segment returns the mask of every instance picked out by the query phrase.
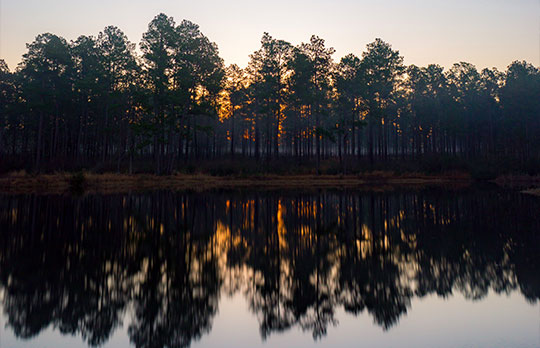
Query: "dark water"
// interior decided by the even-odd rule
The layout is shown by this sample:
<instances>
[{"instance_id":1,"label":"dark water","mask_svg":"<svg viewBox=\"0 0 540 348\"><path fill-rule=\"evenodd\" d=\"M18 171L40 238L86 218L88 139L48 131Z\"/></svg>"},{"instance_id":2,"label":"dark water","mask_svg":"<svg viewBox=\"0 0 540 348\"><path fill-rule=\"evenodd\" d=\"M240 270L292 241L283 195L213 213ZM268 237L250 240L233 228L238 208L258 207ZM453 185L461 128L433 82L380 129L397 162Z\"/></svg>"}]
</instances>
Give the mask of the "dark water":
<instances>
[{"instance_id":1,"label":"dark water","mask_svg":"<svg viewBox=\"0 0 540 348\"><path fill-rule=\"evenodd\" d=\"M70 196L0 196L0 347L81 347L103 345L110 347L312 347L540 347L540 199L513 192L475 188L471 189L439 189L380 192L330 191L294 192L260 192L238 191L195 193L158 192L141 194Z\"/></svg>"}]
</instances>

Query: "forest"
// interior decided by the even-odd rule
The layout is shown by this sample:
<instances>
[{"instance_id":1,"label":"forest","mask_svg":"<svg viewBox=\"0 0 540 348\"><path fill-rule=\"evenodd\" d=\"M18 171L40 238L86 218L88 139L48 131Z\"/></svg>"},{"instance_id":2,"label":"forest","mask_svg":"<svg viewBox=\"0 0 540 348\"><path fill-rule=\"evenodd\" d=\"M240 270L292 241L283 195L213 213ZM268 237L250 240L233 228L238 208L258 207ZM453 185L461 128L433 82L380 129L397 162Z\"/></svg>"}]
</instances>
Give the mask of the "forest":
<instances>
[{"instance_id":1,"label":"forest","mask_svg":"<svg viewBox=\"0 0 540 348\"><path fill-rule=\"evenodd\" d=\"M0 172L19 170L38 172L89 170L94 172L113 171L128 173L150 172L161 175L183 172L207 171L211 174L289 173L342 174L379 169L437 172L462 170L485 176L507 172L540 174L540 70L527 62L515 61L503 72L495 68L480 70L470 63L460 62L446 70L435 63L426 67L407 66L399 52L381 38L369 43L360 56L349 54L334 62L334 51L318 35L297 46L263 33L260 48L251 54L247 67L225 66L216 44L204 35L197 24L184 20L178 24L169 16L160 13L150 23L137 48L118 27L108 26L96 36L81 36L72 42L51 33L40 34L29 44L20 64L13 71L0 59Z\"/></svg>"}]
</instances>

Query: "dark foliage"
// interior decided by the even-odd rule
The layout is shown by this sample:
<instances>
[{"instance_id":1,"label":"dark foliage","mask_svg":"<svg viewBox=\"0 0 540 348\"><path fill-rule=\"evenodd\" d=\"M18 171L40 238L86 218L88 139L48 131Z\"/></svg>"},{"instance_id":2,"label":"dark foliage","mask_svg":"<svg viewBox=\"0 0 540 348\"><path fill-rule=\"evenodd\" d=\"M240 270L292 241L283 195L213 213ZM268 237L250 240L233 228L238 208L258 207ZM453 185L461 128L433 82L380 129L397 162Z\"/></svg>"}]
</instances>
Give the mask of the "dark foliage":
<instances>
[{"instance_id":1,"label":"dark foliage","mask_svg":"<svg viewBox=\"0 0 540 348\"><path fill-rule=\"evenodd\" d=\"M23 169L30 171L79 170L170 173L177 171L189 171L201 161L235 160L235 166L242 166L246 158L253 159L272 172L270 164L285 158L302 165L308 162L315 173L322 173L324 160L336 159L339 173L376 168L382 162L387 167L434 171L463 166L479 179L511 171L534 174L540 171L540 70L525 62L513 62L504 73L494 69L478 70L469 63L459 62L447 71L435 64L425 67L405 66L399 52L379 38L370 43L360 57L349 54L336 63L332 59L334 50L325 46L324 40L316 36L297 47L264 33L260 49L251 54L249 64L244 70L235 65L224 67L216 45L203 35L196 24L185 20L178 24L165 14L159 14L149 24L140 44L142 55L138 57L134 46L120 29L110 25L95 37L83 36L72 42L49 33L38 35L14 73L0 59L0 171ZM209 171L224 175L232 170L215 168Z\"/></svg>"}]
</instances>

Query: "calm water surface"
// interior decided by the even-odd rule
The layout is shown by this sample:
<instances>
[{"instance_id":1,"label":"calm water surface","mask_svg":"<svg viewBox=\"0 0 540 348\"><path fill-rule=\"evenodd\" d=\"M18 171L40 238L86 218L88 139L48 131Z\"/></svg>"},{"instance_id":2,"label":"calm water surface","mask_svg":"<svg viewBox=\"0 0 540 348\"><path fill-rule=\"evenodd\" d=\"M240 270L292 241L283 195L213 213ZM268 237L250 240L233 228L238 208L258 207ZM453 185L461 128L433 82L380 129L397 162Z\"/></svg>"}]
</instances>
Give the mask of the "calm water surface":
<instances>
[{"instance_id":1,"label":"calm water surface","mask_svg":"<svg viewBox=\"0 0 540 348\"><path fill-rule=\"evenodd\" d=\"M0 347L184 347L540 347L540 198L488 188L383 191L307 191L288 192L220 191L201 193L155 192L138 194L69 196L0 196Z\"/></svg>"}]
</instances>

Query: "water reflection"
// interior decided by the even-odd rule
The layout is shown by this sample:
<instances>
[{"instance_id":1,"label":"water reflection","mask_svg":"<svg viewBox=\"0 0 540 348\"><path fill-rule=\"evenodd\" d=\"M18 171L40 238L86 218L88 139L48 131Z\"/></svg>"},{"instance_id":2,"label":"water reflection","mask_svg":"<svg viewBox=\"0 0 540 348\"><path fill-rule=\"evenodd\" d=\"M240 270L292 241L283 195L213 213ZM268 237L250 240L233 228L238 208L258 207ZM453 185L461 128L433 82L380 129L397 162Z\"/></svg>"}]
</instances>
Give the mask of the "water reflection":
<instances>
[{"instance_id":1,"label":"water reflection","mask_svg":"<svg viewBox=\"0 0 540 348\"><path fill-rule=\"evenodd\" d=\"M19 338L33 337L50 325L64 334L80 334L90 346L104 344L121 324L127 324L130 341L137 347L185 347L210 332L221 295L242 293L259 323L260 335L264 339L273 333L299 327L318 338L325 335L329 325L336 325L335 312L339 308L356 315L367 311L385 331L397 324L410 308L411 299L432 294L445 297L457 291L472 300L480 300L491 290L501 294L517 290L530 302L540 299L540 280L536 271L540 268L540 202L534 198L500 191L460 191L426 190L403 192L334 192L290 193L240 192L186 193L159 192L143 194L73 197L57 196L4 196L0 198L0 281L7 324Z\"/></svg>"}]
</instances>

